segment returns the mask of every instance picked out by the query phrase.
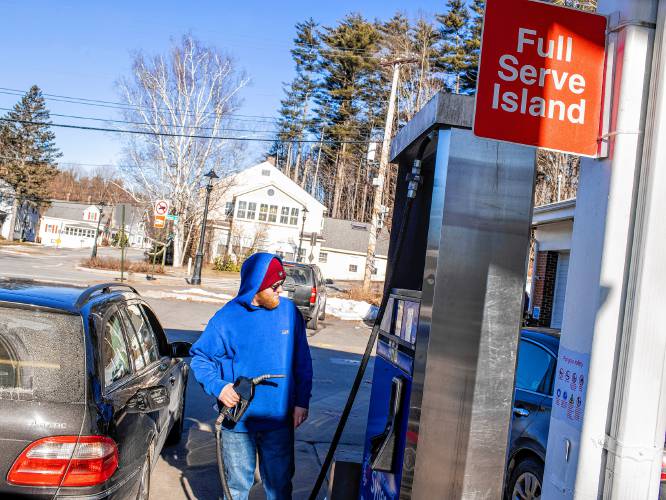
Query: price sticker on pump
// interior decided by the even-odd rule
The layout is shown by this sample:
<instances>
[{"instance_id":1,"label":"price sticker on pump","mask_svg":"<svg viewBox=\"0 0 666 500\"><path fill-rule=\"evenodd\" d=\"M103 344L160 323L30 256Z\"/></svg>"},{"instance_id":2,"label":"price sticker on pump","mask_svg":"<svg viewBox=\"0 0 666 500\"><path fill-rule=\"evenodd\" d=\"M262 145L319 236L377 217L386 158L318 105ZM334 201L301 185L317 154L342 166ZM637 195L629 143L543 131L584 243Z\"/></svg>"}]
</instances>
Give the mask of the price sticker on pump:
<instances>
[{"instance_id":1,"label":"price sticker on pump","mask_svg":"<svg viewBox=\"0 0 666 500\"><path fill-rule=\"evenodd\" d=\"M486 4L474 118L474 134L480 137L528 145L585 156L596 157L599 151L607 20L604 16L531 0L488 0Z\"/></svg>"}]
</instances>

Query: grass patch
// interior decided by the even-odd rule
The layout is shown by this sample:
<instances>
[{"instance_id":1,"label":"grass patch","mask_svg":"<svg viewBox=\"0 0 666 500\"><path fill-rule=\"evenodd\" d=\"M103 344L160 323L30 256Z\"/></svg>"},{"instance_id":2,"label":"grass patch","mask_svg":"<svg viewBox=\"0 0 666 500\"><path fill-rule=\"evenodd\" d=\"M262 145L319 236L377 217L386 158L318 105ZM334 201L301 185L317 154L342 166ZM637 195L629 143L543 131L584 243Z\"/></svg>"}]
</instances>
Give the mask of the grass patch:
<instances>
[{"instance_id":1,"label":"grass patch","mask_svg":"<svg viewBox=\"0 0 666 500\"><path fill-rule=\"evenodd\" d=\"M116 271L120 271L121 267L121 262L119 258L103 257L98 257L94 258L89 258L80 262L80 266L95 269L100 269ZM125 261L125 272L146 273L164 274L165 272L164 267L160 265L155 265L154 272L152 268L152 264L144 261Z\"/></svg>"}]
</instances>

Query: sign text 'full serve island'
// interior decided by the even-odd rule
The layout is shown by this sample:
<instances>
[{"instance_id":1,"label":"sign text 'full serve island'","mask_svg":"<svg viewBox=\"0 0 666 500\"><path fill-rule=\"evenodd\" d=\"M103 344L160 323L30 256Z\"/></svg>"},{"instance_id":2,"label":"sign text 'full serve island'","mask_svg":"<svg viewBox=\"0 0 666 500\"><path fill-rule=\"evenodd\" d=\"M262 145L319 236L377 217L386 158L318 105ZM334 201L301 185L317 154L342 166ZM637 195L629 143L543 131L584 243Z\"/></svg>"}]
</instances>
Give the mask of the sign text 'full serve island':
<instances>
[{"instance_id":1,"label":"sign text 'full serve island'","mask_svg":"<svg viewBox=\"0 0 666 500\"><path fill-rule=\"evenodd\" d=\"M605 55L606 17L595 14L529 0L487 0L476 100L474 134L481 137L541 147L553 150L594 157L598 155Z\"/></svg>"}]
</instances>

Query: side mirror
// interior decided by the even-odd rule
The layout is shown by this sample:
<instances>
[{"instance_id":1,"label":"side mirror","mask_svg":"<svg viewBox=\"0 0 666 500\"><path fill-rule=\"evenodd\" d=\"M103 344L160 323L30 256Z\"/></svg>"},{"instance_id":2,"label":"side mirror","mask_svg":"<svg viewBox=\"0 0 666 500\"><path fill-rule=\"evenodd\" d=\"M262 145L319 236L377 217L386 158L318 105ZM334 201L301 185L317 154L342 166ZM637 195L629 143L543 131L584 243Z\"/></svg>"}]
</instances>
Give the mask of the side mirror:
<instances>
[{"instance_id":1,"label":"side mirror","mask_svg":"<svg viewBox=\"0 0 666 500\"><path fill-rule=\"evenodd\" d=\"M170 356L173 358L178 358L187 357L191 356L190 351L192 344L188 342L182 341L177 341L169 344L171 352Z\"/></svg>"},{"instance_id":2,"label":"side mirror","mask_svg":"<svg viewBox=\"0 0 666 500\"><path fill-rule=\"evenodd\" d=\"M165 386L153 386L152 387L139 389L128 401L126 406L129 413L148 413L159 410L168 406L170 402L169 392Z\"/></svg>"}]
</instances>

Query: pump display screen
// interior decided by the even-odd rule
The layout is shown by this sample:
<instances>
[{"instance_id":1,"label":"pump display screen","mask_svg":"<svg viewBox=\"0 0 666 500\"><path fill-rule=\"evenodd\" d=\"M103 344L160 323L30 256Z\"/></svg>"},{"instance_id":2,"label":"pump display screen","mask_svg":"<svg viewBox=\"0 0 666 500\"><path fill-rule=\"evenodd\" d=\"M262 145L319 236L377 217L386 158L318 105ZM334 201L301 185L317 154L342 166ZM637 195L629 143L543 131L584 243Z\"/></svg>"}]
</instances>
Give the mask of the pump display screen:
<instances>
[{"instance_id":1,"label":"pump display screen","mask_svg":"<svg viewBox=\"0 0 666 500\"><path fill-rule=\"evenodd\" d=\"M381 326L382 333L390 337L396 337L407 343L413 348L416 341L416 334L418 322L420 302L409 300L397 297L391 297L385 315L382 319Z\"/></svg>"}]
</instances>

